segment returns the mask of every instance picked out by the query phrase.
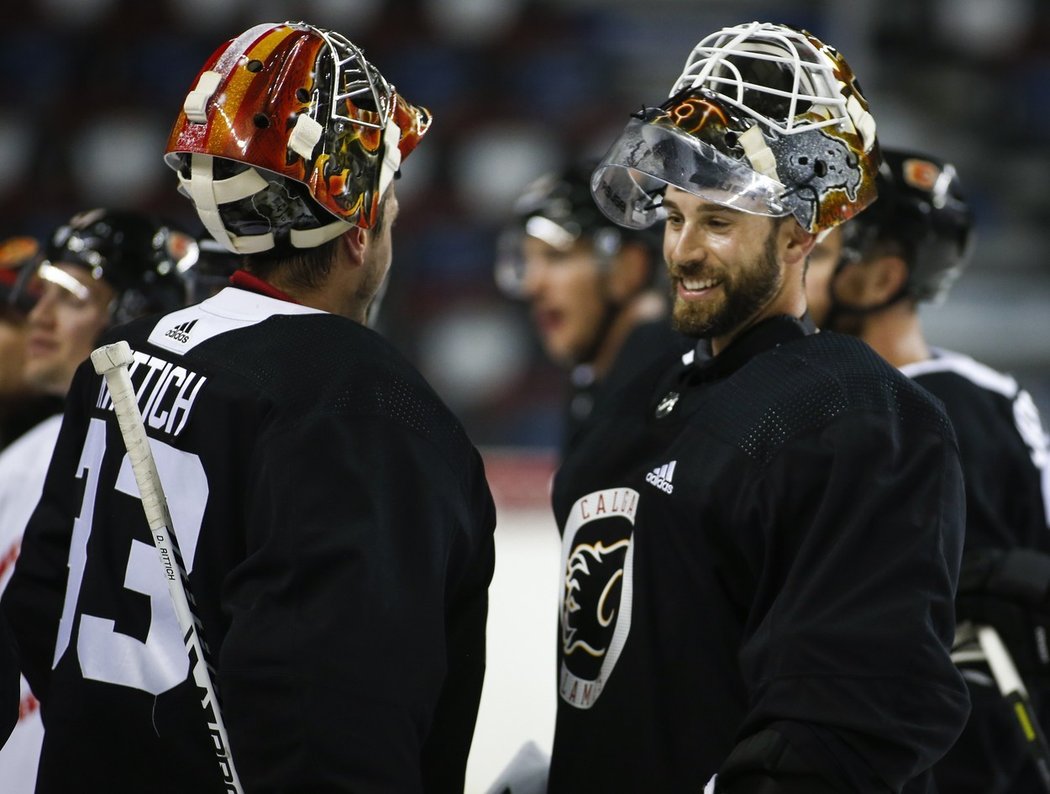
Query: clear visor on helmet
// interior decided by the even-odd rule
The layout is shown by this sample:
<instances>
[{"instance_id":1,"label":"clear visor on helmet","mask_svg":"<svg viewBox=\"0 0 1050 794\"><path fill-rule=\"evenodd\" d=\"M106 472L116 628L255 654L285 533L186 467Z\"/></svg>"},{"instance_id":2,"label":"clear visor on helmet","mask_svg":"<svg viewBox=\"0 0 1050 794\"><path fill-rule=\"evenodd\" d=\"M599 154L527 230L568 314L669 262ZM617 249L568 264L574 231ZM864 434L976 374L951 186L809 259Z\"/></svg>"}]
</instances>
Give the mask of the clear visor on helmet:
<instances>
[{"instance_id":1,"label":"clear visor on helmet","mask_svg":"<svg viewBox=\"0 0 1050 794\"><path fill-rule=\"evenodd\" d=\"M563 261L556 257L537 257L527 255L527 237L537 240L551 251L561 254L570 254L575 251L583 252L593 258L594 265L603 271L621 249L622 235L619 229L611 225L588 231L581 230L579 225L571 221L564 225L542 215L528 216L522 225L515 224L501 233L498 240L494 274L496 284L505 295L514 299L522 299L526 297L525 281L531 269L549 267L551 262Z\"/></svg>"},{"instance_id":2,"label":"clear visor on helmet","mask_svg":"<svg viewBox=\"0 0 1050 794\"><path fill-rule=\"evenodd\" d=\"M91 300L92 292L90 287L70 273L47 260L42 260L36 263L30 263L20 269L17 280L10 290L8 302L20 308L27 315L43 296L49 285L59 290L59 294L67 294L80 303L86 303ZM95 278L88 269L76 265L77 269L90 278Z\"/></svg>"},{"instance_id":3,"label":"clear visor on helmet","mask_svg":"<svg viewBox=\"0 0 1050 794\"><path fill-rule=\"evenodd\" d=\"M38 267L35 275L44 282L50 283L71 294L79 300L85 302L89 300L91 294L89 288L83 283L72 275L47 261L43 261ZM43 292L40 287L31 287L29 292Z\"/></svg>"},{"instance_id":4,"label":"clear visor on helmet","mask_svg":"<svg viewBox=\"0 0 1050 794\"><path fill-rule=\"evenodd\" d=\"M499 238L494 274L497 285L507 296L517 299L523 298L525 294L524 286L528 265L525 253L526 237L532 237L561 252L570 252L580 237L580 229L568 229L552 220L541 215L534 215L526 218L523 225L515 225L502 232Z\"/></svg>"},{"instance_id":5,"label":"clear visor on helmet","mask_svg":"<svg viewBox=\"0 0 1050 794\"><path fill-rule=\"evenodd\" d=\"M646 228L663 219L660 198L668 184L714 203L749 213L777 217L788 215L792 210L792 200L783 184L755 171L746 162L729 157L713 146L669 124L656 124L635 118L631 120L594 172L591 183L594 199L605 215L618 224L631 228Z\"/></svg>"}]
</instances>

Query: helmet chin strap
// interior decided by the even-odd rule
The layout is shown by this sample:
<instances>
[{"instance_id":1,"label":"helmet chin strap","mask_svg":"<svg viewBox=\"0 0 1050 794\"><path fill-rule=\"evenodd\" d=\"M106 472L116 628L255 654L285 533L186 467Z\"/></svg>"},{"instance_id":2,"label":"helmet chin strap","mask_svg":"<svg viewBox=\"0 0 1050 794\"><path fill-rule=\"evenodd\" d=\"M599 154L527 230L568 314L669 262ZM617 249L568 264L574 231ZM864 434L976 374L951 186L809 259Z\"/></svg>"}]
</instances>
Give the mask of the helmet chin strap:
<instances>
[{"instance_id":1,"label":"helmet chin strap","mask_svg":"<svg viewBox=\"0 0 1050 794\"><path fill-rule=\"evenodd\" d=\"M607 289L603 302L603 313L597 328L592 338L592 342L575 363L574 367L593 364L601 351L608 338L609 332L623 307L609 297Z\"/></svg>"}]
</instances>

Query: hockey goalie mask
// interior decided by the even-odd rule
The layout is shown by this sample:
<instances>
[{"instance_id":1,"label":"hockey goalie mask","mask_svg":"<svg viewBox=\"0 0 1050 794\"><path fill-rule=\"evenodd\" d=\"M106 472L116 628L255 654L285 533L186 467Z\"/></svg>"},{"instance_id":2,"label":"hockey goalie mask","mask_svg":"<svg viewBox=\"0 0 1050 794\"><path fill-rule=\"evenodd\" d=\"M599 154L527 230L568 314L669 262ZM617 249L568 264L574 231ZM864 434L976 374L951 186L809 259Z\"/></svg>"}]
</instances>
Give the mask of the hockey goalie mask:
<instances>
[{"instance_id":1,"label":"hockey goalie mask","mask_svg":"<svg viewBox=\"0 0 1050 794\"><path fill-rule=\"evenodd\" d=\"M722 30L702 40L692 52L666 103L658 108L646 108L632 119L592 176L592 191L599 206L613 221L629 227L644 227L661 220L660 197L668 184L719 204L750 213L778 217L793 215L808 232L819 233L839 225L869 205L876 198L875 173L880 163L874 122L850 69L841 55L806 32L785 26L757 22Z\"/></svg>"},{"instance_id":2,"label":"hockey goalie mask","mask_svg":"<svg viewBox=\"0 0 1050 794\"><path fill-rule=\"evenodd\" d=\"M431 118L428 110L408 104L353 43L338 34L303 23L258 24L217 50L204 65L185 101L169 138L165 162L179 173L180 189L192 200L206 228L224 247L237 253L256 253L276 248L287 249L316 247L355 226L373 228L382 196L406 158L429 128Z\"/></svg>"}]
</instances>

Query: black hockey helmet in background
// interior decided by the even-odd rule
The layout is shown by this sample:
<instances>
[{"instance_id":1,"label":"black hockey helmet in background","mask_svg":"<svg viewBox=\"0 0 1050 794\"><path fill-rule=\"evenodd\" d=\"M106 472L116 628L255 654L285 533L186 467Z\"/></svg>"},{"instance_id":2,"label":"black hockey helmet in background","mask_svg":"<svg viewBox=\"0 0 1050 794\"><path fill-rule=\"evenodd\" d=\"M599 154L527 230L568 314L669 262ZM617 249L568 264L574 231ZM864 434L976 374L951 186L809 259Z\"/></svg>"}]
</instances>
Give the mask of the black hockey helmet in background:
<instances>
[{"instance_id":1,"label":"black hockey helmet in background","mask_svg":"<svg viewBox=\"0 0 1050 794\"><path fill-rule=\"evenodd\" d=\"M590 190L590 181L596 162L575 165L545 174L527 185L515 203L511 219L500 236L494 277L501 290L510 297L522 297L525 264L522 253L524 237L534 237L559 250L568 250L581 240L589 240L599 263L605 266L628 242L643 246L653 263L653 280L661 269L662 227L646 229L629 229L618 226L603 214L595 203Z\"/></svg>"},{"instance_id":2,"label":"black hockey helmet in background","mask_svg":"<svg viewBox=\"0 0 1050 794\"><path fill-rule=\"evenodd\" d=\"M116 291L117 297L111 309L111 321L116 325L146 314L173 311L187 304L185 272L194 266L198 258L198 245L193 237L165 220L137 211L98 208L79 213L53 231L44 248L44 258L34 273L46 281L56 264L69 264L85 267L94 279L104 281Z\"/></svg>"},{"instance_id":3,"label":"black hockey helmet in background","mask_svg":"<svg viewBox=\"0 0 1050 794\"><path fill-rule=\"evenodd\" d=\"M962 191L958 174L952 164L927 155L910 151L882 148L883 161L877 176L878 199L843 228L843 249L855 259L864 258L875 252L877 246L896 245L909 268L909 278L902 294L917 301L937 302L942 299L967 262L972 248L973 215Z\"/></svg>"},{"instance_id":4,"label":"black hockey helmet in background","mask_svg":"<svg viewBox=\"0 0 1050 794\"><path fill-rule=\"evenodd\" d=\"M229 285L230 276L242 265L243 255L233 253L205 233L197 238L198 254L197 261L184 273L187 283L188 303L192 304L205 300Z\"/></svg>"}]
</instances>

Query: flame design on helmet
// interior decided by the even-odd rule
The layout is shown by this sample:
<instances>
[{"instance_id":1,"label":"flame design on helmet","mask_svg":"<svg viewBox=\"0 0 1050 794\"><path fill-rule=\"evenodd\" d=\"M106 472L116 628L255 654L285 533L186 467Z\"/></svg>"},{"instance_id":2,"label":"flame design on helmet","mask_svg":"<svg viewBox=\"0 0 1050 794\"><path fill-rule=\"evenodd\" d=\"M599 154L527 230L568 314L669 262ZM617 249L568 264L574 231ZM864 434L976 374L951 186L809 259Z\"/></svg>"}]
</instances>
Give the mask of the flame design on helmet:
<instances>
[{"instance_id":1,"label":"flame design on helmet","mask_svg":"<svg viewBox=\"0 0 1050 794\"><path fill-rule=\"evenodd\" d=\"M665 102L637 113L595 171L591 186L597 203L610 218L622 225L639 228L658 222L661 193L669 184L705 199L751 213L777 217L792 214L804 229L817 234L840 224L870 205L876 197L875 177L880 159L875 123L848 64L840 54L807 32L781 25L755 22L721 30L699 41Z\"/></svg>"},{"instance_id":2,"label":"flame design on helmet","mask_svg":"<svg viewBox=\"0 0 1050 794\"><path fill-rule=\"evenodd\" d=\"M806 31L776 24L754 22L723 29L702 39L693 50L671 92L672 101L684 92L686 96L668 110L673 123L688 134L709 139L702 132L712 114L735 133L726 141L723 133L721 150L738 157L744 155L756 170L784 184L799 200L792 212L804 228L815 233L835 227L873 203L877 195L875 177L880 160L874 120L850 66L839 52ZM741 148L733 144L756 123L774 160L764 157L761 145ZM707 111L695 131L684 126L682 107L698 101Z\"/></svg>"},{"instance_id":3,"label":"flame design on helmet","mask_svg":"<svg viewBox=\"0 0 1050 794\"><path fill-rule=\"evenodd\" d=\"M311 222L322 227L336 220L370 229L375 223L380 199L405 157L415 148L432 123L429 111L406 102L353 43L337 33L301 23L257 25L219 48L204 64L170 133L165 160L179 172L184 191L193 199L210 231L229 232L235 245L237 232L205 214L222 214L223 203L246 199L251 189L279 191L281 179L305 185L311 199L333 217L320 217ZM200 186L193 183L194 171L214 166L203 158L220 158L259 170L202 198ZM311 221L301 209L265 219L278 237ZM235 250L265 250L265 243L257 242ZM214 178L230 177L228 170L220 169ZM318 236L307 237L308 244L299 248L318 243Z\"/></svg>"}]
</instances>

